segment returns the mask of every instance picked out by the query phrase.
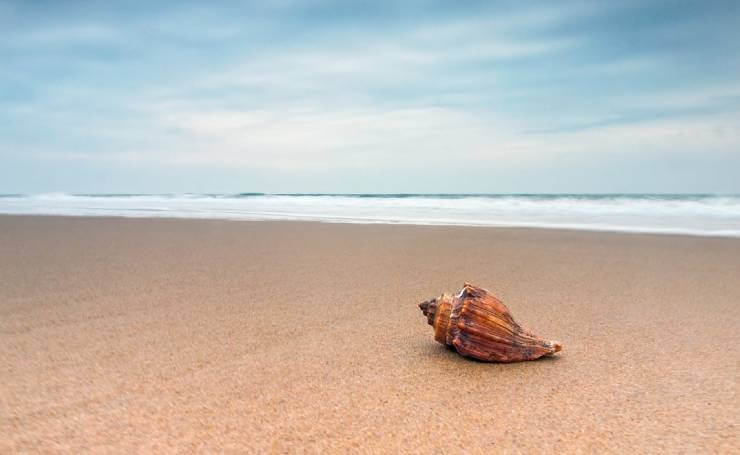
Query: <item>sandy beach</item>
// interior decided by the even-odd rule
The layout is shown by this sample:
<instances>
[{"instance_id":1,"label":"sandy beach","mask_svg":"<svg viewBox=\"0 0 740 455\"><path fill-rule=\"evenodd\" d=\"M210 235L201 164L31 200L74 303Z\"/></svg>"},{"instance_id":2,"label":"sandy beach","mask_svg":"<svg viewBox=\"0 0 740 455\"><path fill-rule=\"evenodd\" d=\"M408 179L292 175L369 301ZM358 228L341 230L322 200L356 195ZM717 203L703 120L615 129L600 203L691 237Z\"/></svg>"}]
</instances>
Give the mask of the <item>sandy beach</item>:
<instances>
[{"instance_id":1,"label":"sandy beach","mask_svg":"<svg viewBox=\"0 0 740 455\"><path fill-rule=\"evenodd\" d=\"M195 220L0 216L0 453L113 451L148 453L182 451L264 453L338 451L431 453L552 452L736 452L740 450L738 379L740 371L740 239L525 229ZM563 342L563 351L552 358L516 364L489 364L468 360L436 343L417 303L459 289L465 280L497 293L521 323L542 336Z\"/></svg>"}]
</instances>

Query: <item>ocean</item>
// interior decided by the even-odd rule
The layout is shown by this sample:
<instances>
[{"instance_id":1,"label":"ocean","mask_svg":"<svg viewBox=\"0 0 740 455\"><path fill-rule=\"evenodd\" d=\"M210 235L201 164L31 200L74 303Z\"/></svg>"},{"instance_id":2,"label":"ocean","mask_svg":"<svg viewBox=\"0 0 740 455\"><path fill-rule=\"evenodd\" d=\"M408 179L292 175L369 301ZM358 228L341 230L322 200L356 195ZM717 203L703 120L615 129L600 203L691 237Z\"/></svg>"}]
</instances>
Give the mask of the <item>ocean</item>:
<instances>
[{"instance_id":1,"label":"ocean","mask_svg":"<svg viewBox=\"0 0 740 455\"><path fill-rule=\"evenodd\" d=\"M740 237L740 195L692 194L276 194L254 193L224 194L78 194L53 193L32 195L16 194L0 194L0 214L13 214L88 216L155 217L227 219L240 220L304 220L341 223L363 223L527 227Z\"/></svg>"}]
</instances>

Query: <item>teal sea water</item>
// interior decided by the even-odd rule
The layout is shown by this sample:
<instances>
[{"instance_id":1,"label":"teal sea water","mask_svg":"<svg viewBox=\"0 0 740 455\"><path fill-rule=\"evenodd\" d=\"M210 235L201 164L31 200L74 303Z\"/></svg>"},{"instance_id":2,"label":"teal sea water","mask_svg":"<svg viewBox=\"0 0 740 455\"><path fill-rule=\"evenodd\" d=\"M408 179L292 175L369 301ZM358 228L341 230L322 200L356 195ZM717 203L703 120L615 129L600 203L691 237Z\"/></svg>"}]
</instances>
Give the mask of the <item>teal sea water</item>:
<instances>
[{"instance_id":1,"label":"teal sea water","mask_svg":"<svg viewBox=\"0 0 740 455\"><path fill-rule=\"evenodd\" d=\"M531 227L740 237L740 195L696 194L320 194L316 193L296 194L241 193L233 194L79 194L52 193L31 195L19 194L0 194L0 213L81 216L165 217L249 220L302 220L326 222Z\"/></svg>"}]
</instances>

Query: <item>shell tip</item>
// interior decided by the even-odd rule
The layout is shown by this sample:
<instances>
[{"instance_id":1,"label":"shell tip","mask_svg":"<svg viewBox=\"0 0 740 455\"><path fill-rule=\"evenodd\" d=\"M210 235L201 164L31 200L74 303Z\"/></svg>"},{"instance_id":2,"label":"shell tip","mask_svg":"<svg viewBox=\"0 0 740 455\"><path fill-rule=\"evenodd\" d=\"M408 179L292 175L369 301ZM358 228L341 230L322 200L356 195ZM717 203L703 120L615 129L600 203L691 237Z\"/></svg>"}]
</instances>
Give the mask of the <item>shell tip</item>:
<instances>
[{"instance_id":1,"label":"shell tip","mask_svg":"<svg viewBox=\"0 0 740 455\"><path fill-rule=\"evenodd\" d=\"M437 310L438 304L437 299L432 299L420 303L418 306L423 313L424 316L426 316L430 325L433 325Z\"/></svg>"}]
</instances>

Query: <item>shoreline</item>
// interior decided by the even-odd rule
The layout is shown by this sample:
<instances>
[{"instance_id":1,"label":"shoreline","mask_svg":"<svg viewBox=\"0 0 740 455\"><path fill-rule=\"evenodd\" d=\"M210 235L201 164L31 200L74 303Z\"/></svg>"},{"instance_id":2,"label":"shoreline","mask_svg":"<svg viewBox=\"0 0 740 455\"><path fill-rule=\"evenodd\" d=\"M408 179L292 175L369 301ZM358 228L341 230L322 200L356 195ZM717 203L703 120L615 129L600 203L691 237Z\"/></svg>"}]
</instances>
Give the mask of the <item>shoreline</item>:
<instances>
[{"instance_id":1,"label":"shoreline","mask_svg":"<svg viewBox=\"0 0 740 455\"><path fill-rule=\"evenodd\" d=\"M469 226L587 230L599 232L628 232L728 237L740 238L740 195L685 194L681 195L603 195L593 194L571 195L335 195L308 194L296 195L250 194L244 195L212 194L116 195L86 195L56 194L0 198L0 213L33 215L110 216L145 218L169 217L183 219L232 219L250 221L300 221L355 224L379 224Z\"/></svg>"},{"instance_id":2,"label":"shoreline","mask_svg":"<svg viewBox=\"0 0 740 455\"><path fill-rule=\"evenodd\" d=\"M275 222L157 218L33 216L0 216L0 359L0 426L0 452L108 450L128 452L217 451L279 452L297 448L313 451L420 452L446 451L733 452L739 448L736 359L740 358L740 240L723 238L542 229ZM518 322L539 335L563 342L563 352L542 360L507 365L470 361L438 344L416 304L445 292L456 292L466 280L490 290L505 302Z\"/></svg>"},{"instance_id":3,"label":"shoreline","mask_svg":"<svg viewBox=\"0 0 740 455\"><path fill-rule=\"evenodd\" d=\"M698 232L686 230L660 231L656 229L650 230L631 229L617 230L609 228L587 227L571 227L567 225L548 226L538 225L502 225L480 224L426 223L395 221L347 221L327 220L318 218L312 219L287 218L283 219L264 219L172 216L171 215L159 216L91 215L0 213L0 217L28 217L85 219L85 218L105 220L171 220L194 221L221 221L255 223L311 223L334 225L367 226L431 227L452 228L487 228L509 230L536 230L591 233L600 234L635 235L646 235L697 238L712 238L732 240L740 240L740 233L735 234Z\"/></svg>"}]
</instances>

